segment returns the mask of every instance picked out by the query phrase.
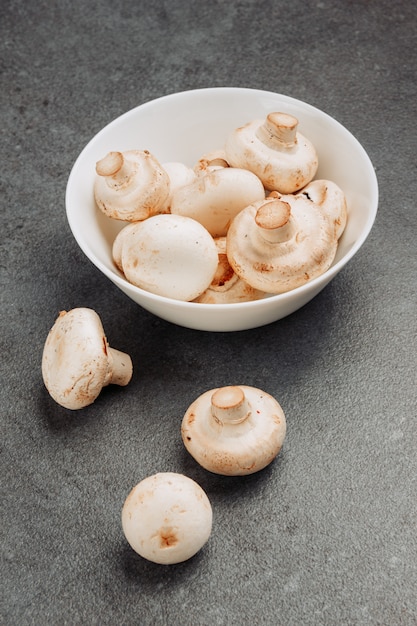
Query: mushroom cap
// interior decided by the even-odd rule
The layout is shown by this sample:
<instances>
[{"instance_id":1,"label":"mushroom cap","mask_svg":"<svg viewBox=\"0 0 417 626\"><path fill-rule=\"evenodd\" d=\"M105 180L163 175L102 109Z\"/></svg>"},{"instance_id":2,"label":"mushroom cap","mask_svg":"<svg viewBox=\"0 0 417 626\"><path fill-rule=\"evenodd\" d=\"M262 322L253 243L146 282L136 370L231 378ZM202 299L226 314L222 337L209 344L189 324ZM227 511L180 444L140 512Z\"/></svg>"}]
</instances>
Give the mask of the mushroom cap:
<instances>
[{"instance_id":1,"label":"mushroom cap","mask_svg":"<svg viewBox=\"0 0 417 626\"><path fill-rule=\"evenodd\" d=\"M243 280L235 273L228 260L226 249L226 237L220 237L215 239L219 259L217 270L210 285L194 302L213 304L220 304L242 302L256 300L265 296L264 292L255 289Z\"/></svg>"},{"instance_id":2,"label":"mushroom cap","mask_svg":"<svg viewBox=\"0 0 417 626\"><path fill-rule=\"evenodd\" d=\"M318 158L314 145L303 135L297 131L298 121L294 116L279 112L273 112L268 115L266 119L256 119L230 133L225 144L226 157L231 166L247 169L255 173L260 179L267 190L276 190L282 193L293 193L299 190L312 180L318 168Z\"/></svg>"},{"instance_id":3,"label":"mushroom cap","mask_svg":"<svg viewBox=\"0 0 417 626\"><path fill-rule=\"evenodd\" d=\"M334 224L338 240L343 233L347 222L347 204L345 195L343 191L337 184L332 181L324 179L318 179L311 182L296 195L302 195L319 206Z\"/></svg>"},{"instance_id":4,"label":"mushroom cap","mask_svg":"<svg viewBox=\"0 0 417 626\"><path fill-rule=\"evenodd\" d=\"M156 294L179 300L190 301L197 297L210 285L218 265L218 254L214 240L205 228L197 221L188 217L177 215L165 214L152 217L135 225L123 240L122 257L122 267L128 281L141 288Z\"/></svg>"},{"instance_id":5,"label":"mushroom cap","mask_svg":"<svg viewBox=\"0 0 417 626\"><path fill-rule=\"evenodd\" d=\"M181 162L172 161L170 162L165 162L162 166L167 173L169 177L170 181L170 197L176 189L181 187L194 181L196 177L196 174L193 169Z\"/></svg>"},{"instance_id":6,"label":"mushroom cap","mask_svg":"<svg viewBox=\"0 0 417 626\"><path fill-rule=\"evenodd\" d=\"M128 237L130 231L135 228L136 222L131 222L124 226L117 234L113 242L112 249L112 255L113 261L120 272L124 273L122 263L122 253L124 240Z\"/></svg>"},{"instance_id":7,"label":"mushroom cap","mask_svg":"<svg viewBox=\"0 0 417 626\"><path fill-rule=\"evenodd\" d=\"M44 347L42 359L42 374L45 385L53 399L62 406L69 409L78 409L93 403L100 393L103 386L108 385L111 372L109 364L108 352L109 348L100 318L95 311L87 308L76 308L67 312L63 310L56 320L47 337Z\"/></svg>"},{"instance_id":8,"label":"mushroom cap","mask_svg":"<svg viewBox=\"0 0 417 626\"><path fill-rule=\"evenodd\" d=\"M131 547L141 556L153 562L163 564L173 564L185 561L195 555L209 539L212 527L212 508L206 493L194 480L181 474L166 472L147 477L135 486L127 497L122 510L122 527L126 538Z\"/></svg>"},{"instance_id":9,"label":"mushroom cap","mask_svg":"<svg viewBox=\"0 0 417 626\"><path fill-rule=\"evenodd\" d=\"M285 201L273 196L268 197L265 201L252 204L238 214L230 226L227 237L227 252L229 261L235 272L244 280L257 289L276 294L286 292L302 285L321 274L329 268L334 258L337 248L337 240L333 224L319 207L303 196L286 195Z\"/></svg>"},{"instance_id":10,"label":"mushroom cap","mask_svg":"<svg viewBox=\"0 0 417 626\"><path fill-rule=\"evenodd\" d=\"M106 215L114 219L129 221L137 221L145 219L155 214L167 211L170 189L170 181L169 176L156 158L148 150L129 150L124 152L110 152L96 164L96 177L94 185L94 194L97 207Z\"/></svg>"},{"instance_id":11,"label":"mushroom cap","mask_svg":"<svg viewBox=\"0 0 417 626\"><path fill-rule=\"evenodd\" d=\"M251 172L240 168L222 168L210 170L205 174L198 176L194 182L179 189L173 194L171 202L171 213L190 217L201 223L210 233L215 238L225 236L231 221L237 213L249 204L265 197L265 190L259 178Z\"/></svg>"},{"instance_id":12,"label":"mushroom cap","mask_svg":"<svg viewBox=\"0 0 417 626\"><path fill-rule=\"evenodd\" d=\"M269 394L252 386L240 385L223 387L206 391L191 404L183 417L181 431L184 444L187 450L202 467L216 474L239 476L254 473L266 467L278 454L282 446L286 433L286 419L280 404Z\"/></svg>"}]
</instances>

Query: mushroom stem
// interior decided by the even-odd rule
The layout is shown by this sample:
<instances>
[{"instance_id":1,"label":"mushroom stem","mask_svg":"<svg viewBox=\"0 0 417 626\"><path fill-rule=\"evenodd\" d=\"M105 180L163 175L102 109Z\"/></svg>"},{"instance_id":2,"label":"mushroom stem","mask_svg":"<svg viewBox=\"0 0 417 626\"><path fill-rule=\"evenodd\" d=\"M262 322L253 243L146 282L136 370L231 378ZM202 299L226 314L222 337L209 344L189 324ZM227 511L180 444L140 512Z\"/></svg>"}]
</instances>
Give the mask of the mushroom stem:
<instances>
[{"instance_id":1,"label":"mushroom stem","mask_svg":"<svg viewBox=\"0 0 417 626\"><path fill-rule=\"evenodd\" d=\"M122 153L117 151L110 152L103 158L96 163L96 173L101 176L112 176L118 173L122 166L123 166L124 160Z\"/></svg>"},{"instance_id":2,"label":"mushroom stem","mask_svg":"<svg viewBox=\"0 0 417 626\"><path fill-rule=\"evenodd\" d=\"M121 386L126 386L131 380L133 372L132 362L129 355L116 349L107 346L107 353L109 361L109 369L108 376L105 382L105 385L113 384Z\"/></svg>"},{"instance_id":3,"label":"mushroom stem","mask_svg":"<svg viewBox=\"0 0 417 626\"><path fill-rule=\"evenodd\" d=\"M226 386L215 391L212 396L211 401L211 411L212 415L216 421L222 424L238 424L244 421L250 414L250 407L243 391L240 387L234 386Z\"/></svg>"},{"instance_id":4,"label":"mushroom stem","mask_svg":"<svg viewBox=\"0 0 417 626\"><path fill-rule=\"evenodd\" d=\"M280 112L273 112L268 115L263 125L260 126L256 134L261 141L270 147L277 149L280 145L284 148L289 148L297 143L297 136L296 136L298 121L294 116Z\"/></svg>"},{"instance_id":5,"label":"mushroom stem","mask_svg":"<svg viewBox=\"0 0 417 626\"><path fill-rule=\"evenodd\" d=\"M105 157L96 163L96 173L100 176L105 177L108 185L114 189L118 189L129 182L131 176L135 169L133 162L125 159L122 153L113 151L108 153Z\"/></svg>"},{"instance_id":6,"label":"mushroom stem","mask_svg":"<svg viewBox=\"0 0 417 626\"><path fill-rule=\"evenodd\" d=\"M294 225L291 216L291 208L288 203L277 199L273 199L260 206L256 212L255 221L262 234L263 238L271 243L283 243L290 240L294 233Z\"/></svg>"}]
</instances>

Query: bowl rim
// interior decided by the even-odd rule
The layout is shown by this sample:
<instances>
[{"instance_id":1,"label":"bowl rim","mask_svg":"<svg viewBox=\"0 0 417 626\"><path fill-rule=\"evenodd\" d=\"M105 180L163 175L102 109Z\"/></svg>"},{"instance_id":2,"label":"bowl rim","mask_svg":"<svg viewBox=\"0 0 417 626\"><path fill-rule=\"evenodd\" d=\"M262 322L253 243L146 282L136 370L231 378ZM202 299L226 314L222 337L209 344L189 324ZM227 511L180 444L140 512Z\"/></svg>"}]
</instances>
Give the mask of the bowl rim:
<instances>
[{"instance_id":1,"label":"bowl rim","mask_svg":"<svg viewBox=\"0 0 417 626\"><path fill-rule=\"evenodd\" d=\"M375 169L369 156L365 149L359 141L347 128L336 119L321 109L297 98L276 92L247 87L225 87L217 86L185 90L170 93L142 103L116 117L95 133L85 145L72 165L66 187L65 196L66 216L73 235L82 251L87 257L103 274L124 291L128 290L139 295L147 300L179 307L196 308L200 310L224 310L259 308L265 301L272 302L284 302L313 289L322 284L326 285L348 262L359 250L369 235L375 221L378 209L379 193L378 182ZM374 201L372 205L364 227L348 251L324 273L302 285L287 292L276 294L269 294L265 297L258 300L232 303L203 303L179 300L152 293L130 283L116 269L110 270L91 249L80 235L71 210L71 197L73 182L77 173L78 164L94 142L107 132L109 128L122 122L124 118L129 117L136 111L145 109L163 101L178 99L187 95L217 93L228 94L250 93L262 97L268 96L283 99L287 104L301 105L311 111L317 113L347 134L369 166L369 171L372 175L369 181Z\"/></svg>"}]
</instances>

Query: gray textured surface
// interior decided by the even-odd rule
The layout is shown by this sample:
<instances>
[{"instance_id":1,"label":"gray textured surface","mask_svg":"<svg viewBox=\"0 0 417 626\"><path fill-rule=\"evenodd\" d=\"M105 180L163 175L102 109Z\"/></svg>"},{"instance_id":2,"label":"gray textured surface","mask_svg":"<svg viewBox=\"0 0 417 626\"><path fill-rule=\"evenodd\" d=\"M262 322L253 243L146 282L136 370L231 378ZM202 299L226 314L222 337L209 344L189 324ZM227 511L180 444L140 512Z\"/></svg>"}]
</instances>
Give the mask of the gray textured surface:
<instances>
[{"instance_id":1,"label":"gray textured surface","mask_svg":"<svg viewBox=\"0 0 417 626\"><path fill-rule=\"evenodd\" d=\"M305 1L161 2L59 0L55 3L3 0L0 7L1 85L1 370L0 407L2 418L2 586L1 623L7 626L160 624L170 626L253 625L416 625L417 609L416 260L416 2ZM64 200L66 181L72 164L87 141L112 118L152 98L185 89L229 85L273 90L305 100L335 117L360 139L375 165L380 187L379 213L371 235L356 257L319 296L297 313L265 328L232 334L209 334L176 327L141 310L105 279L79 251L66 222ZM281 455L267 470L246 479L219 478L200 469L183 450L178 425L187 406L198 394L214 386L236 383L259 386L278 398L288 416L288 435ZM209 494L214 510L214 531L208 545L191 561L172 567L155 566L132 553L121 534L120 509L131 486L155 471L181 471L198 481ZM42 384L40 365L43 343L59 309L90 305L101 315L111 345L132 353L136 376L128 389L108 388L91 408L72 414L52 402Z\"/></svg>"}]
</instances>

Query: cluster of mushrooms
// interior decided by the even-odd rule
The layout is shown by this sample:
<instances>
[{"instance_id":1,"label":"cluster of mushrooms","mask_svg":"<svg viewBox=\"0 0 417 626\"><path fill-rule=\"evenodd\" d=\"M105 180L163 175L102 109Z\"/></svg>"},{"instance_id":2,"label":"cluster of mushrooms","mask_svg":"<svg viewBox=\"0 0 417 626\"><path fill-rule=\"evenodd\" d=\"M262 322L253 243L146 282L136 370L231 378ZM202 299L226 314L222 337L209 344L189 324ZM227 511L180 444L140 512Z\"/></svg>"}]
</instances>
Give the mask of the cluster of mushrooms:
<instances>
[{"instance_id":1,"label":"cluster of mushrooms","mask_svg":"<svg viewBox=\"0 0 417 626\"><path fill-rule=\"evenodd\" d=\"M107 216L126 223L115 238L112 249L113 262L129 282L147 291L178 300L208 303L232 303L259 299L268 294L280 294L300 286L323 273L330 267L347 220L347 208L344 192L331 180L314 180L318 167L318 158L314 145L297 130L298 119L286 113L272 112L266 118L252 121L230 133L223 147L202 156L193 167L177 162L160 163L148 150L130 150L122 152L110 152L97 162L94 195L97 206Z\"/></svg>"},{"instance_id":2,"label":"cluster of mushrooms","mask_svg":"<svg viewBox=\"0 0 417 626\"><path fill-rule=\"evenodd\" d=\"M311 142L297 131L298 120L291 115L273 112L264 120L255 120L232 132L221 149L203 156L193 168L178 162L161 164L149 151L110 152L96 164L95 197L97 205L107 216L126 223L115 238L112 250L114 262L130 283L154 293L179 300L210 303L242 302L288 291L323 273L331 264L347 220L346 197L336 184L327 180L313 180L318 168L317 154ZM262 470L279 454L286 434L286 418L277 400L260 389L244 384L208 390L190 404L181 421L181 438L188 452L207 471L228 476L242 476ZM182 562L196 554L209 539L212 528L212 508L206 493L194 480L180 473L165 472L146 477L132 489L122 507L122 528L128 542L139 555L155 563L170 564ZM109 346L100 318L92 309L80 307L60 313L46 339L42 359L42 376L48 392L56 402L67 409L76 410L92 404L107 384L128 385L133 375L131 356Z\"/></svg>"},{"instance_id":3,"label":"cluster of mushrooms","mask_svg":"<svg viewBox=\"0 0 417 626\"><path fill-rule=\"evenodd\" d=\"M182 418L180 431L183 443L193 458L208 471L226 476L241 476L259 471L267 466L279 454L286 434L286 418L280 405L271 395L251 386L237 385L208 390L193 401ZM192 479L179 473L165 472L146 477L132 489L122 508L122 528L128 542L139 555L155 563L168 564L179 563L192 557L208 540L212 527L212 507L204 490ZM129 355L110 347L100 318L94 310L81 307L59 313L45 341L42 359L42 372L44 383L52 398L63 407L74 410L93 404L103 388L110 384L127 386L133 375L132 361Z\"/></svg>"}]
</instances>

